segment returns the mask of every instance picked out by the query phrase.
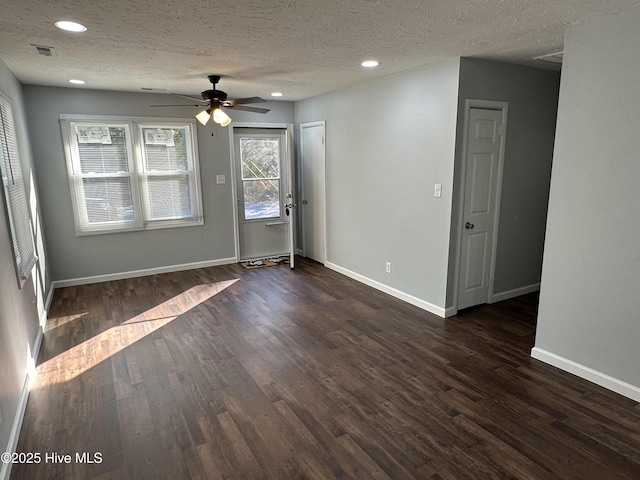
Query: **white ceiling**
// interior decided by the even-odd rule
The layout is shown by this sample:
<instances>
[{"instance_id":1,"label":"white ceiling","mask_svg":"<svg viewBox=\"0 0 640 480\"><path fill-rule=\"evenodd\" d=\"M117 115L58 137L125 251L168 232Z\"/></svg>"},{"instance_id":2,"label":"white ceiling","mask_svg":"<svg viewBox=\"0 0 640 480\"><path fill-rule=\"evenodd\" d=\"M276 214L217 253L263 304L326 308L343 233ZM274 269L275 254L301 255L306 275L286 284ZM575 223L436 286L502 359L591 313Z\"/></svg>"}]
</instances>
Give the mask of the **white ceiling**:
<instances>
[{"instance_id":1,"label":"white ceiling","mask_svg":"<svg viewBox=\"0 0 640 480\"><path fill-rule=\"evenodd\" d=\"M0 57L23 84L69 86L68 79L79 78L88 82L83 88L134 91L151 88L162 92L195 95L211 86L206 77L210 73L223 74L219 86L233 97L258 96L268 99L272 91L284 92L283 100L298 100L457 56L469 56L550 68L558 67L532 59L537 56L562 51L565 26L581 22L590 16L621 12L640 3L634 0L219 0L2 0L0 19ZM73 35L59 30L52 24L58 20L74 20L89 27L86 33ZM36 53L33 44L54 47L56 56L46 57ZM375 58L382 64L372 71L360 67L361 60Z\"/></svg>"}]
</instances>

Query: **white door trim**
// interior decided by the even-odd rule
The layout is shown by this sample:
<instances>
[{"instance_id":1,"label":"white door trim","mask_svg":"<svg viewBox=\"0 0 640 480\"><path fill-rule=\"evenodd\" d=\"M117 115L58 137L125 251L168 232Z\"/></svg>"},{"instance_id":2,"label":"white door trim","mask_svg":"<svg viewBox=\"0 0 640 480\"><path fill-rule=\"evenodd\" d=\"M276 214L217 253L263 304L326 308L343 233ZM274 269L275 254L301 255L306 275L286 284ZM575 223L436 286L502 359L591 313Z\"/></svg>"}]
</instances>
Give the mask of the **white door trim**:
<instances>
[{"instance_id":1,"label":"white door trim","mask_svg":"<svg viewBox=\"0 0 640 480\"><path fill-rule=\"evenodd\" d=\"M296 247L295 242L297 223L296 221L298 213L297 203L298 201L295 189L294 145L293 134L293 124L287 124L285 135L286 149L285 156L285 160L287 164L287 202L290 206L289 211L290 211L289 218L288 232L290 264L292 270L295 266L295 261Z\"/></svg>"},{"instance_id":2,"label":"white door trim","mask_svg":"<svg viewBox=\"0 0 640 480\"><path fill-rule=\"evenodd\" d=\"M285 135L287 139L286 144L285 161L289 163L287 167L292 174L291 162L292 158L291 146L288 140L292 136L293 126L291 123L265 123L243 122L233 122L228 130L229 136L229 143L230 153L229 158L231 174L232 194L232 204L234 223L234 229L235 261L240 262L240 244L238 210L238 200L237 181L235 163L234 128L249 128L272 129L281 129L286 130Z\"/></svg>"},{"instance_id":3,"label":"white door trim","mask_svg":"<svg viewBox=\"0 0 640 480\"><path fill-rule=\"evenodd\" d=\"M304 162L302 156L304 150L303 147L304 138L303 131L304 128L323 127L324 135L323 139L324 147L324 169L322 182L323 198L323 216L322 221L324 226L323 230L324 256L324 263L326 263L328 257L327 246L326 197L326 121L317 121L300 124L300 196L300 201L306 198L304 188L305 183L304 178ZM300 209L301 215L300 214L302 252L306 257L305 232L306 227L303 213L303 208Z\"/></svg>"},{"instance_id":4,"label":"white door trim","mask_svg":"<svg viewBox=\"0 0 640 480\"><path fill-rule=\"evenodd\" d=\"M470 112L472 108L492 110L498 110L502 112L502 133L500 137L500 151L498 159L497 181L492 244L491 248L490 275L488 287L487 303L491 303L493 296L495 270L501 197L506 139L508 108L508 102L473 99L466 99L465 104L463 134L463 144L461 152L461 170L459 192L458 224L456 228L457 242L457 255L455 265L454 285L455 311L449 313L453 316L457 311L459 296L459 289L462 249L462 245L465 193L465 186L467 171L467 155Z\"/></svg>"}]
</instances>

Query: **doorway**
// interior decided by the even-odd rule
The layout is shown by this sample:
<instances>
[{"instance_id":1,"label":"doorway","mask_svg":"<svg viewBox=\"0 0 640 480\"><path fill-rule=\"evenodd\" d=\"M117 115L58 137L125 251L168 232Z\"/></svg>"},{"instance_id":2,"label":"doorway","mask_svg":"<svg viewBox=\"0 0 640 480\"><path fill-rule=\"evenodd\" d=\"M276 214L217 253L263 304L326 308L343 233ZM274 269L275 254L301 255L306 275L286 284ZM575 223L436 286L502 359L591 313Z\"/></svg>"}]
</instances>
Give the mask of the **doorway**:
<instances>
[{"instance_id":1,"label":"doorway","mask_svg":"<svg viewBox=\"0 0 640 480\"><path fill-rule=\"evenodd\" d=\"M293 256L293 249L291 243L292 222L291 182L289 153L288 128L274 128L242 126L234 126L231 134L233 140L232 157L235 187L237 238L237 256L240 261L287 255Z\"/></svg>"},{"instance_id":2,"label":"doorway","mask_svg":"<svg viewBox=\"0 0 640 480\"><path fill-rule=\"evenodd\" d=\"M301 187L301 200L300 205L302 229L302 245L303 255L324 264L326 260L326 218L325 195L325 121L300 124L300 149L301 165L300 170L302 182Z\"/></svg>"},{"instance_id":3,"label":"doorway","mask_svg":"<svg viewBox=\"0 0 640 480\"><path fill-rule=\"evenodd\" d=\"M461 223L459 227L460 241L457 301L457 310L488 302L492 293L498 230L499 208L503 166L508 103L498 102L467 100L465 112L465 129L463 175L463 190Z\"/></svg>"}]
</instances>

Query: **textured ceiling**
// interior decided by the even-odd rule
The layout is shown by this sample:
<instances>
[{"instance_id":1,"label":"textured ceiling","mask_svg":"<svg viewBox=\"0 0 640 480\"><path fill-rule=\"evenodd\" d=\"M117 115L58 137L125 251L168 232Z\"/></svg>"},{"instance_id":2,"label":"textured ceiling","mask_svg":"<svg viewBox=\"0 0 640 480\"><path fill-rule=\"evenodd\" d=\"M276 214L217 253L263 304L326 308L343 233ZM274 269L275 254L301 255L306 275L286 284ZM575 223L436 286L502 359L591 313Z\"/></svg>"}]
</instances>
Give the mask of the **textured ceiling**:
<instances>
[{"instance_id":1,"label":"textured ceiling","mask_svg":"<svg viewBox=\"0 0 640 480\"><path fill-rule=\"evenodd\" d=\"M562 50L563 35L567 25L578 23L591 16L621 12L640 3L636 0L488 0L474 1L452 0L118 0L2 0L0 19L0 57L23 84L67 86L70 78L85 79L87 88L132 91L150 90L195 95L210 87L206 77L210 73L223 74L219 87L234 97L259 95L267 99L272 91L284 92L283 100L297 100L458 56L467 56L553 68L531 58ZM84 34L65 33L54 27L53 22L62 19L80 22L89 28ZM47 58L35 52L33 44L53 47L56 55ZM364 70L359 63L368 58L378 59L382 64L374 70Z\"/></svg>"}]
</instances>

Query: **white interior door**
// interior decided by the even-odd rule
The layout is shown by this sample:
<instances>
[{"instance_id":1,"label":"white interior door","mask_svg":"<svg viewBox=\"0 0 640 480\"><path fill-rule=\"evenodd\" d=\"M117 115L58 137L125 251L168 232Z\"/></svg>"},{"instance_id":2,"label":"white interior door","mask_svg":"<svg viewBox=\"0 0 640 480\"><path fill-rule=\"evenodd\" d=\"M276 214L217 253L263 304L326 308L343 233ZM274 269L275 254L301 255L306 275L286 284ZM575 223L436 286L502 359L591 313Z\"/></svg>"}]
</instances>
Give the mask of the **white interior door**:
<instances>
[{"instance_id":1,"label":"white interior door","mask_svg":"<svg viewBox=\"0 0 640 480\"><path fill-rule=\"evenodd\" d=\"M323 264L326 260L326 224L325 201L325 122L314 122L300 125L300 132L301 170L302 184L301 207L303 239L303 253L305 257L311 258Z\"/></svg>"},{"instance_id":2,"label":"white interior door","mask_svg":"<svg viewBox=\"0 0 640 480\"><path fill-rule=\"evenodd\" d=\"M287 193L289 182L287 159L287 130L283 129L234 127L234 157L237 200L239 258L244 260L289 254L289 217L286 213Z\"/></svg>"},{"instance_id":3,"label":"white interior door","mask_svg":"<svg viewBox=\"0 0 640 480\"><path fill-rule=\"evenodd\" d=\"M465 184L464 197L462 239L457 307L460 309L488 302L493 263L495 236L497 225L497 209L502 152L503 111L478 108L470 108L468 117Z\"/></svg>"}]
</instances>

